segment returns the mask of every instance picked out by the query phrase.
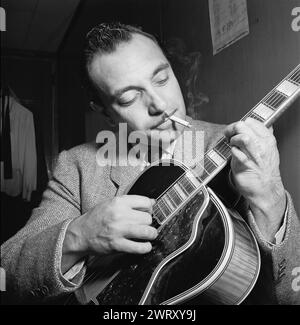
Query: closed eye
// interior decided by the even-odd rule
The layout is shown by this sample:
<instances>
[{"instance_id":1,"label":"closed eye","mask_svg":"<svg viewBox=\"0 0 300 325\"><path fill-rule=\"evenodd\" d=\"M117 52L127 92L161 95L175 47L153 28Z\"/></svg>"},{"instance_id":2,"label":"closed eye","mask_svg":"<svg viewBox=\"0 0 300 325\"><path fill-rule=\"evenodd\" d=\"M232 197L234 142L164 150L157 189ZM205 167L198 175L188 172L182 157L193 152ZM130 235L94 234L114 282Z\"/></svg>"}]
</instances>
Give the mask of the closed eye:
<instances>
[{"instance_id":1,"label":"closed eye","mask_svg":"<svg viewBox=\"0 0 300 325\"><path fill-rule=\"evenodd\" d=\"M121 106L128 106L135 102L135 101L139 95L140 92L136 90L130 90L123 94L118 100L118 104Z\"/></svg>"},{"instance_id":2,"label":"closed eye","mask_svg":"<svg viewBox=\"0 0 300 325\"><path fill-rule=\"evenodd\" d=\"M166 78L156 81L157 84L162 85L166 84L169 79L168 75Z\"/></svg>"}]
</instances>

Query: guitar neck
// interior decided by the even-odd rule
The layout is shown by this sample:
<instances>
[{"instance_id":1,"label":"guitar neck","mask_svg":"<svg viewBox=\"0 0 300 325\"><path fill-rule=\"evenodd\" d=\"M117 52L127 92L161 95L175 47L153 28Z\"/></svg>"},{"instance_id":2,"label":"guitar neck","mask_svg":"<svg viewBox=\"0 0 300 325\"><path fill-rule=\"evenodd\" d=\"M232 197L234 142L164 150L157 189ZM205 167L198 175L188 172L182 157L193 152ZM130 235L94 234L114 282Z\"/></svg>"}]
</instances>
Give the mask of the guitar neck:
<instances>
[{"instance_id":1,"label":"guitar neck","mask_svg":"<svg viewBox=\"0 0 300 325\"><path fill-rule=\"evenodd\" d=\"M154 211L154 217L160 225L168 220L175 207L179 206L201 187L205 185L217 175L227 164L230 160L231 156L231 147L226 138L222 136L215 146L204 154L204 157L195 167L192 174L189 170L175 182L157 201ZM249 117L256 119L269 126L300 96L300 64L285 78L240 120L245 120Z\"/></svg>"},{"instance_id":2,"label":"guitar neck","mask_svg":"<svg viewBox=\"0 0 300 325\"><path fill-rule=\"evenodd\" d=\"M299 65L289 74L274 88L255 106L241 119L243 121L250 117L255 119L263 123L268 127L272 125L278 118L300 95L300 65ZM200 175L199 178L202 184L206 184L220 172L227 164L230 160L231 156L231 147L225 137L221 137L213 148L206 152L203 159L199 162L194 170L196 175Z\"/></svg>"}]
</instances>

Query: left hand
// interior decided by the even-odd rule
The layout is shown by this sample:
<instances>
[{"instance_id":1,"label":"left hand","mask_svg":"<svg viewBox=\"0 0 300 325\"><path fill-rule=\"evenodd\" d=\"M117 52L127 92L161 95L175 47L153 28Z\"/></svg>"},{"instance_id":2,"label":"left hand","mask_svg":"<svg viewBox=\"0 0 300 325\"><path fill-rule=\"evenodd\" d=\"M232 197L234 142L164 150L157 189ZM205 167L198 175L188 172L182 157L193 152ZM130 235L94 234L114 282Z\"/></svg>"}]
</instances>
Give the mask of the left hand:
<instances>
[{"instance_id":1,"label":"left hand","mask_svg":"<svg viewBox=\"0 0 300 325\"><path fill-rule=\"evenodd\" d=\"M274 237L280 226L285 211L286 203L286 197L279 170L279 155L272 127L269 129L260 122L249 117L245 122L241 121L229 125L225 130L225 135L230 141L232 148L232 157L231 166L234 182L241 195L243 195L248 201L252 212L259 228L266 240L273 241Z\"/></svg>"}]
</instances>

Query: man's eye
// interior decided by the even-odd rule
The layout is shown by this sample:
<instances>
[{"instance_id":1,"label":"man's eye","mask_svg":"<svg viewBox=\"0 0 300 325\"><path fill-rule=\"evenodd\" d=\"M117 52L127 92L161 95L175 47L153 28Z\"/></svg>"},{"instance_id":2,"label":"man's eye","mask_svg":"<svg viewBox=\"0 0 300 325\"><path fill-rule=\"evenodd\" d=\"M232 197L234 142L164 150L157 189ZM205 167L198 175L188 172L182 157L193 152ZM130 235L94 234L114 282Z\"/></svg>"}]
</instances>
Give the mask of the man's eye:
<instances>
[{"instance_id":1,"label":"man's eye","mask_svg":"<svg viewBox=\"0 0 300 325\"><path fill-rule=\"evenodd\" d=\"M120 98L118 100L119 105L124 106L128 106L132 104L136 99L138 95L138 92L131 92L127 94L125 94Z\"/></svg>"},{"instance_id":2,"label":"man's eye","mask_svg":"<svg viewBox=\"0 0 300 325\"><path fill-rule=\"evenodd\" d=\"M160 85L162 85L166 84L169 78L170 77L165 77L165 78L157 80L156 83Z\"/></svg>"},{"instance_id":3,"label":"man's eye","mask_svg":"<svg viewBox=\"0 0 300 325\"><path fill-rule=\"evenodd\" d=\"M155 83L159 85L163 85L166 84L169 79L169 77L167 73L166 72L162 72L158 74L154 80Z\"/></svg>"}]
</instances>

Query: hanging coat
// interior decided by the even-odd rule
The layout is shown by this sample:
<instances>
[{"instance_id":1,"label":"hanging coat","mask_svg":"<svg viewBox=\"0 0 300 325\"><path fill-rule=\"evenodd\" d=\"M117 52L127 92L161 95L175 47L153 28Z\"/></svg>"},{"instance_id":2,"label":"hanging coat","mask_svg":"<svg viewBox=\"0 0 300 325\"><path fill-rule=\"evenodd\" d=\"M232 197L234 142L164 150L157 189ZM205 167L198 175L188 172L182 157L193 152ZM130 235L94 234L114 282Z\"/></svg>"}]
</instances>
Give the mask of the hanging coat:
<instances>
[{"instance_id":1,"label":"hanging coat","mask_svg":"<svg viewBox=\"0 0 300 325\"><path fill-rule=\"evenodd\" d=\"M13 197L20 195L22 195L23 200L30 201L31 197L32 191L36 190L37 180L37 160L36 145L34 124L33 115L30 111L17 102L14 98L10 96L9 99L10 134L11 138L11 152L12 174L11 178L4 177L4 164L1 160L1 191ZM1 109L5 109L2 106Z\"/></svg>"}]
</instances>

